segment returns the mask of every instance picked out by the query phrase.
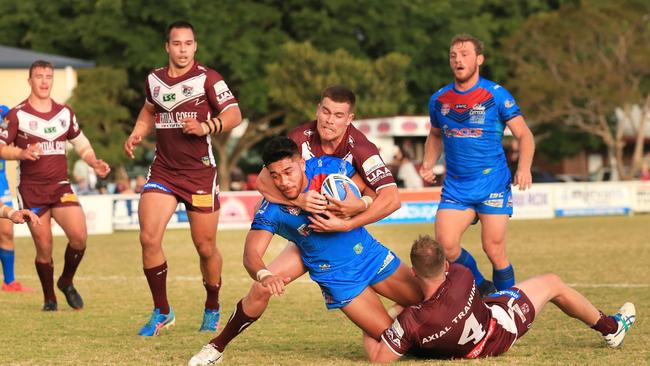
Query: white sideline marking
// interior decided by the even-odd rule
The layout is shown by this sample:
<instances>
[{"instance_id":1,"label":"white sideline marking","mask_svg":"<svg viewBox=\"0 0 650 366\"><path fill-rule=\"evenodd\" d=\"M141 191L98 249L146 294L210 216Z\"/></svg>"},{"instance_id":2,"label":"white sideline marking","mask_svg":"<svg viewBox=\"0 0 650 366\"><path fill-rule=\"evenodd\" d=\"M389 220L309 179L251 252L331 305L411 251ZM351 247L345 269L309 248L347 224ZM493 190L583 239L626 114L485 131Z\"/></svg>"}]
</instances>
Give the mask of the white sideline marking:
<instances>
[{"instance_id":1,"label":"white sideline marking","mask_svg":"<svg viewBox=\"0 0 650 366\"><path fill-rule=\"evenodd\" d=\"M80 281L145 281L145 275L135 276L124 276L120 275L104 276L75 276L74 279ZM623 283L601 284L577 283L569 283L568 285L572 287L585 288L646 288L650 287L650 284L635 284ZM170 281L189 282L202 281L202 276L167 276ZM291 283L309 283L313 282L308 275L303 275ZM235 279L240 282L253 282L250 277L245 276ZM18 275L17 278L34 279L38 279L38 277L34 275Z\"/></svg>"}]
</instances>

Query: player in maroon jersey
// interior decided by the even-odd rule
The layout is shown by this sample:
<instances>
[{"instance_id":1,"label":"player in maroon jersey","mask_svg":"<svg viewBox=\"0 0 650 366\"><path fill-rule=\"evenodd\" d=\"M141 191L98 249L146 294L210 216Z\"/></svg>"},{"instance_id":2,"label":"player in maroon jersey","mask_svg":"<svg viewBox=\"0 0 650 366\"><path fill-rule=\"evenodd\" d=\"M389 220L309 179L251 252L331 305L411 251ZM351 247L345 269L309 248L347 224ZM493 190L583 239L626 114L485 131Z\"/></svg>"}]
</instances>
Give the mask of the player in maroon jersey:
<instances>
[{"instance_id":1,"label":"player in maroon jersey","mask_svg":"<svg viewBox=\"0 0 650 366\"><path fill-rule=\"evenodd\" d=\"M28 223L36 248L36 258L35 263L44 294L44 311L57 311L57 302L53 287L53 275L51 217L61 226L69 241L65 254L64 269L57 282L57 286L64 294L69 305L75 309L82 309L83 301L73 284L73 277L82 258L86 247L87 233L85 216L77 198L70 185L67 174L66 142L72 143L80 157L101 177L105 177L110 171L110 167L103 161L96 158L93 148L80 129L73 112L68 106L57 103L50 98L53 81L53 65L46 61L36 61L30 67L28 80L31 90L31 96L11 110L0 128L0 158L19 160L20 175L18 189L20 208L30 210L41 217L41 224Z\"/></svg>"},{"instance_id":2,"label":"player in maroon jersey","mask_svg":"<svg viewBox=\"0 0 650 366\"><path fill-rule=\"evenodd\" d=\"M411 250L411 259L414 273L427 299L417 305L406 308L397 317L391 326L384 331L379 341L364 333L364 347L371 362L388 362L396 360L408 351L418 356L429 358L474 358L500 355L505 352L521 337L527 332L535 318L548 302L552 302L568 315L581 321L602 334L608 346L618 348L636 318L634 305L626 302L614 316L606 316L581 294L567 285L556 274L548 274L526 280L506 290L498 292L484 298L480 297L471 272L463 265L447 263L442 246L428 236L421 236L414 243Z\"/></svg>"},{"instance_id":3,"label":"player in maroon jersey","mask_svg":"<svg viewBox=\"0 0 650 366\"><path fill-rule=\"evenodd\" d=\"M142 246L143 268L154 300L154 310L148 322L138 333L143 336L153 336L158 334L160 329L171 327L176 319L167 299L166 288L167 263L162 248L162 239L166 226L180 201L185 204L189 221L192 239L200 258L200 266L207 295L203 320L200 331L216 331L220 317L220 307L218 297L221 280L222 258L216 246L216 234L219 216L218 183L216 164L211 145L211 134L218 134L235 128L241 121L241 114L236 99L219 73L196 62L194 58L197 47L193 26L189 22L179 21L168 26L165 48L169 56L168 65L152 71L147 77L146 88L147 97L133 130L124 146L125 153L133 158L134 147L155 127L156 135L156 156L150 168L149 176L139 202L140 241Z\"/></svg>"}]
</instances>

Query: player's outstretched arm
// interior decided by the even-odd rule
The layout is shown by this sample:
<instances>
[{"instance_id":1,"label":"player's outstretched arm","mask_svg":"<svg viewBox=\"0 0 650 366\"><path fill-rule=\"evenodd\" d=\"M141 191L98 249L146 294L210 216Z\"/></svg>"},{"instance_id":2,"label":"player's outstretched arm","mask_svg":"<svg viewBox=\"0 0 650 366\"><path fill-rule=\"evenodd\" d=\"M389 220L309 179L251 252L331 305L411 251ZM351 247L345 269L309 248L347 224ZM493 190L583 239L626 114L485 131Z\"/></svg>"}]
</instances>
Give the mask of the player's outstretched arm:
<instances>
[{"instance_id":1,"label":"player's outstretched arm","mask_svg":"<svg viewBox=\"0 0 650 366\"><path fill-rule=\"evenodd\" d=\"M383 341L374 339L369 335L363 331L363 336L364 348L370 362L373 363L386 363L395 361L399 359L399 356L390 350L386 344L385 345Z\"/></svg>"},{"instance_id":2,"label":"player's outstretched arm","mask_svg":"<svg viewBox=\"0 0 650 366\"><path fill-rule=\"evenodd\" d=\"M244 266L251 277L269 289L272 295L279 296L283 294L286 283L290 282L290 278L286 278L276 275L269 271L263 260L264 254L274 234L265 230L250 230L246 238L244 252L244 256L243 260Z\"/></svg>"},{"instance_id":3,"label":"player's outstretched arm","mask_svg":"<svg viewBox=\"0 0 650 366\"><path fill-rule=\"evenodd\" d=\"M263 167L258 176L256 182L256 186L258 190L268 201L273 203L299 207L304 210L313 213L321 213L325 211L327 202L326 198L323 195L316 191L311 190L304 193L300 193L296 199L292 200L287 199L275 186L267 169Z\"/></svg>"},{"instance_id":4,"label":"player's outstretched arm","mask_svg":"<svg viewBox=\"0 0 650 366\"><path fill-rule=\"evenodd\" d=\"M125 142L123 148L126 155L132 159L135 158L134 152L137 145L153 130L155 122L155 109L153 105L145 101L145 102L139 114L132 132Z\"/></svg>"},{"instance_id":5,"label":"player's outstretched arm","mask_svg":"<svg viewBox=\"0 0 650 366\"><path fill-rule=\"evenodd\" d=\"M534 136L526 124L524 119L521 115L513 118L506 123L513 135L519 141L519 156L517 169L513 178L513 185L518 186L520 191L526 190L532 186L532 178L531 169L535 148Z\"/></svg>"},{"instance_id":6,"label":"player's outstretched arm","mask_svg":"<svg viewBox=\"0 0 650 366\"><path fill-rule=\"evenodd\" d=\"M39 143L29 145L26 149L24 149L11 145L7 145L3 143L0 143L0 158L6 160L26 160L35 161L39 159L42 152L42 150Z\"/></svg>"},{"instance_id":7,"label":"player's outstretched arm","mask_svg":"<svg viewBox=\"0 0 650 366\"><path fill-rule=\"evenodd\" d=\"M419 174L425 182L432 184L436 181L436 177L432 169L442 153L443 148L441 132L439 128L431 127L429 134L427 137L424 147L424 155L422 164L419 170Z\"/></svg>"},{"instance_id":8,"label":"player's outstretched arm","mask_svg":"<svg viewBox=\"0 0 650 366\"><path fill-rule=\"evenodd\" d=\"M35 223L40 224L40 219L34 213L29 210L25 209L18 210L14 210L10 207L6 205L2 204L0 208L0 217L9 219L16 224L21 224L27 222L31 222Z\"/></svg>"}]
</instances>

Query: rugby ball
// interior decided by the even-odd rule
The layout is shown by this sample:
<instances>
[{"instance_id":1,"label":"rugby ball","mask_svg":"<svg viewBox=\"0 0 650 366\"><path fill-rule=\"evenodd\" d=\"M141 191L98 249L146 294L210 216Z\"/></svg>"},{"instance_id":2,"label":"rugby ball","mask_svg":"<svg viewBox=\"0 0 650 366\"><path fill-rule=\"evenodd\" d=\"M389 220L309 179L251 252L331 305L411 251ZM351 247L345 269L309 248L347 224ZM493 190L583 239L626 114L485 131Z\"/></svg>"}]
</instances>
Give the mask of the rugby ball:
<instances>
[{"instance_id":1,"label":"rugby ball","mask_svg":"<svg viewBox=\"0 0 650 366\"><path fill-rule=\"evenodd\" d=\"M349 186L352 192L359 198L362 197L358 187L350 178L345 175L335 173L327 176L323 182L321 188L321 194L329 196L342 201L346 199L347 192L345 188L345 183Z\"/></svg>"}]
</instances>

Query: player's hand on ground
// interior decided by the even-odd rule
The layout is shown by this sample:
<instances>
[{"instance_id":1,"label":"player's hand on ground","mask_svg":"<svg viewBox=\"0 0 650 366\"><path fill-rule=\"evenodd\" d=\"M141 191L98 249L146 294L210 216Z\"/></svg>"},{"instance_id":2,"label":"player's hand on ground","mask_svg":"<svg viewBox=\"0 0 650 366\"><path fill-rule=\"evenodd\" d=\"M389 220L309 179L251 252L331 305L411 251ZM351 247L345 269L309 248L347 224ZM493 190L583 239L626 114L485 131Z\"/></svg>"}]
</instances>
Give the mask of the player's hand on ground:
<instances>
[{"instance_id":1,"label":"player's hand on ground","mask_svg":"<svg viewBox=\"0 0 650 366\"><path fill-rule=\"evenodd\" d=\"M96 174L102 178L104 178L109 174L111 170L109 165L107 163L100 159L98 159L92 167Z\"/></svg>"},{"instance_id":2,"label":"player's hand on ground","mask_svg":"<svg viewBox=\"0 0 650 366\"><path fill-rule=\"evenodd\" d=\"M344 185L346 192L346 198L342 201L330 196L326 196L327 200L329 203L327 206L327 210L333 213L337 216L341 218L351 217L356 215L362 212L366 209L366 205L363 200L357 197L346 182Z\"/></svg>"},{"instance_id":3,"label":"player's hand on ground","mask_svg":"<svg viewBox=\"0 0 650 366\"><path fill-rule=\"evenodd\" d=\"M314 214L321 213L325 212L327 208L327 201L326 197L316 191L311 190L300 194L296 199L292 200L292 203L304 210Z\"/></svg>"},{"instance_id":4,"label":"player's hand on ground","mask_svg":"<svg viewBox=\"0 0 650 366\"><path fill-rule=\"evenodd\" d=\"M436 182L436 176L433 172L433 164L427 162L423 162L419 169L419 173L423 180L428 183L432 184Z\"/></svg>"},{"instance_id":5,"label":"player's hand on ground","mask_svg":"<svg viewBox=\"0 0 650 366\"><path fill-rule=\"evenodd\" d=\"M142 136L136 135L130 135L125 142L123 148L126 155L132 159L136 158L135 157L134 152L136 147L142 140Z\"/></svg>"},{"instance_id":6,"label":"player's hand on ground","mask_svg":"<svg viewBox=\"0 0 650 366\"><path fill-rule=\"evenodd\" d=\"M30 144L27 148L23 149L20 153L19 159L22 160L26 160L35 161L39 159L43 152L41 148L39 143L35 143L37 144Z\"/></svg>"},{"instance_id":7,"label":"player's hand on ground","mask_svg":"<svg viewBox=\"0 0 650 366\"><path fill-rule=\"evenodd\" d=\"M350 230L347 224L347 221L338 217L334 214L328 211L323 212L325 213L309 216L308 218L312 223L308 226L312 229L317 232L346 232Z\"/></svg>"},{"instance_id":8,"label":"player's hand on ground","mask_svg":"<svg viewBox=\"0 0 650 366\"><path fill-rule=\"evenodd\" d=\"M39 217L35 214L29 210L25 209L21 209L14 212L9 218L13 223L17 224L21 224L27 222L31 222L39 224L41 223Z\"/></svg>"},{"instance_id":9,"label":"player's hand on ground","mask_svg":"<svg viewBox=\"0 0 650 366\"><path fill-rule=\"evenodd\" d=\"M271 274L266 276L262 278L259 282L270 291L272 295L279 296L284 293L285 285L290 282L290 277L282 277L278 275Z\"/></svg>"},{"instance_id":10,"label":"player's hand on ground","mask_svg":"<svg viewBox=\"0 0 650 366\"><path fill-rule=\"evenodd\" d=\"M205 130L199 121L193 118L184 118L179 121L183 124L182 132L186 134L190 134L198 136L203 136L207 135L209 131Z\"/></svg>"},{"instance_id":11,"label":"player's hand on ground","mask_svg":"<svg viewBox=\"0 0 650 366\"><path fill-rule=\"evenodd\" d=\"M513 185L519 187L517 188L521 191L531 188L532 184L532 176L530 171L526 170L518 169L515 173L515 174L513 181Z\"/></svg>"}]
</instances>

